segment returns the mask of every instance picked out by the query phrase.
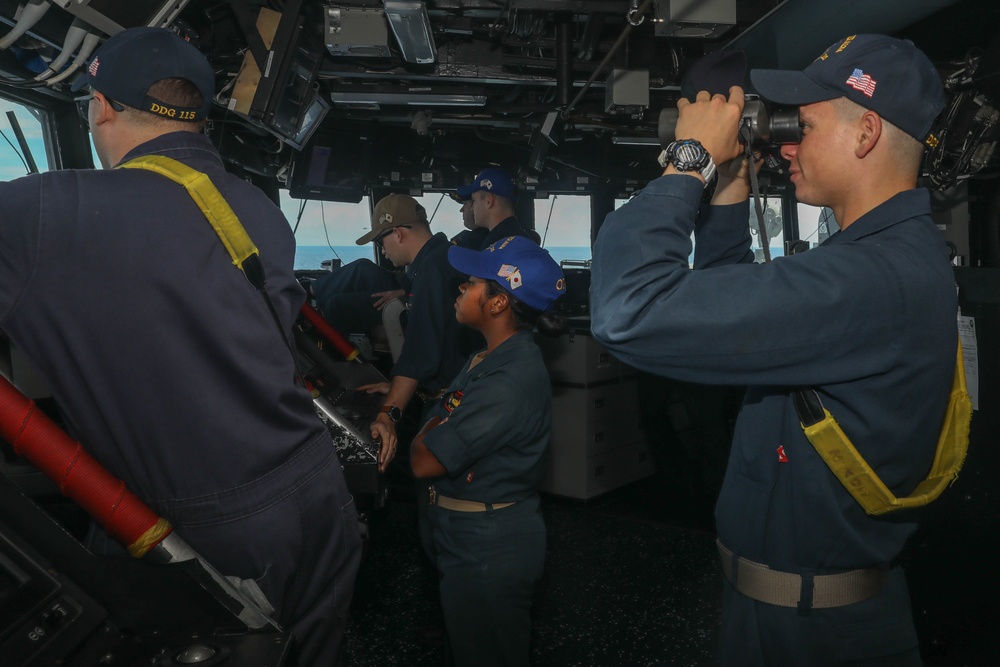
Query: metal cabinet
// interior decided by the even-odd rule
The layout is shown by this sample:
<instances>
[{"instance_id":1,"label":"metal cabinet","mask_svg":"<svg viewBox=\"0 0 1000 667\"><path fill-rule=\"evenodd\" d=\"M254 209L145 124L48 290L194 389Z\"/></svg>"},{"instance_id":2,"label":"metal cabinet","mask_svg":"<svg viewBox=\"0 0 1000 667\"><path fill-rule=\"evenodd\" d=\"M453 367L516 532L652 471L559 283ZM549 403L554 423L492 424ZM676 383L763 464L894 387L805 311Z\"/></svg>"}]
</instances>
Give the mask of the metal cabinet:
<instances>
[{"instance_id":1,"label":"metal cabinet","mask_svg":"<svg viewBox=\"0 0 1000 667\"><path fill-rule=\"evenodd\" d=\"M540 490L555 495L586 500L652 474L654 469L645 436L640 430L636 372L616 359L589 335L589 328L582 327L556 338L537 337L552 381L553 421L548 464Z\"/></svg>"}]
</instances>

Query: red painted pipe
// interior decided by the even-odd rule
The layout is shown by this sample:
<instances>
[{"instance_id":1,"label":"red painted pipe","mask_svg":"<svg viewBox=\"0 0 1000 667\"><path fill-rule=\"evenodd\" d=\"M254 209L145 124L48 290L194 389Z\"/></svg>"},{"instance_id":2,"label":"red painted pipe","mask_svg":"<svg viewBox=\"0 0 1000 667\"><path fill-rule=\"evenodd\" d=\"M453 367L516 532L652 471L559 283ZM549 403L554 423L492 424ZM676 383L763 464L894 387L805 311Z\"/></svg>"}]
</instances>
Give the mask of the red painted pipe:
<instances>
[{"instance_id":1,"label":"red painted pipe","mask_svg":"<svg viewBox=\"0 0 1000 667\"><path fill-rule=\"evenodd\" d=\"M330 325L319 311L309 303L304 303L301 309L303 315L321 334L329 342L349 361L353 361L357 357L359 353L358 349L354 346L338 331L331 325Z\"/></svg>"},{"instance_id":2,"label":"red painted pipe","mask_svg":"<svg viewBox=\"0 0 1000 667\"><path fill-rule=\"evenodd\" d=\"M30 400L5 379L0 376L0 435L12 445L15 452L32 463L56 483L63 494L77 502L104 527L108 534L127 547L133 556L140 557L162 541L171 531L170 524L156 514L86 452L80 443L71 438Z\"/></svg>"}]
</instances>

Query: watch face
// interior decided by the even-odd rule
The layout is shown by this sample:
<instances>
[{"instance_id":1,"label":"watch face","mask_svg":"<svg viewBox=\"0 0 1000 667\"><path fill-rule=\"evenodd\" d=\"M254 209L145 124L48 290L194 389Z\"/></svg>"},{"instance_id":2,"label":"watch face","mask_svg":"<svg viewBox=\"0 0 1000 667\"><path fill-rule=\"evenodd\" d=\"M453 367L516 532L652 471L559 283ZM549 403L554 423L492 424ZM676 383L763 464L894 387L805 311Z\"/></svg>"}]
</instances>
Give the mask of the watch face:
<instances>
[{"instance_id":1,"label":"watch face","mask_svg":"<svg viewBox=\"0 0 1000 667\"><path fill-rule=\"evenodd\" d=\"M693 171L700 170L708 164L709 156L703 147L699 142L692 140L675 142L671 161L679 171Z\"/></svg>"}]
</instances>

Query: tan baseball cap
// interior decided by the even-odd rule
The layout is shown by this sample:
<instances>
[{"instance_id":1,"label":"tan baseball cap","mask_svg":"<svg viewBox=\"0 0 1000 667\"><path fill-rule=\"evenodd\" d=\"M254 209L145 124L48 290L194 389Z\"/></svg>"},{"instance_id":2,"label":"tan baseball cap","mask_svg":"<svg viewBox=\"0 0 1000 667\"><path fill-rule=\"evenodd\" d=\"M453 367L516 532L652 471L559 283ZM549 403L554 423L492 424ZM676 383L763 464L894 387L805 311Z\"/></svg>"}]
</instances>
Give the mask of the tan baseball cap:
<instances>
[{"instance_id":1,"label":"tan baseball cap","mask_svg":"<svg viewBox=\"0 0 1000 667\"><path fill-rule=\"evenodd\" d=\"M385 231L396 227L405 226L421 223L428 224L426 211L414 198L408 195L393 193L383 198L376 204L372 218L372 230L356 240L356 244L363 245L373 241L377 237Z\"/></svg>"}]
</instances>

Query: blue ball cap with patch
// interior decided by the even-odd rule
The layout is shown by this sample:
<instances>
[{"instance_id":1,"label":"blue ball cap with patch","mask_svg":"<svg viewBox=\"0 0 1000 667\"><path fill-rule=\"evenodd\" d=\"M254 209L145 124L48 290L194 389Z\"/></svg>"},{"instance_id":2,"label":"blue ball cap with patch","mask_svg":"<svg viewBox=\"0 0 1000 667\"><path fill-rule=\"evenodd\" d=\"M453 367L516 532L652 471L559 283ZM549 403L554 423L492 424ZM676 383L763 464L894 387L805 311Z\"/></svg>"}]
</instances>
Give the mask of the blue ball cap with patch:
<instances>
[{"instance_id":1,"label":"blue ball cap with patch","mask_svg":"<svg viewBox=\"0 0 1000 667\"><path fill-rule=\"evenodd\" d=\"M495 281L507 292L525 304L539 311L549 310L558 298L565 293L565 277L559 265L548 252L523 236L510 236L481 251L452 246L448 250L448 260L454 268L465 275Z\"/></svg>"},{"instance_id":2,"label":"blue ball cap with patch","mask_svg":"<svg viewBox=\"0 0 1000 667\"><path fill-rule=\"evenodd\" d=\"M844 97L872 111L922 143L935 143L929 135L935 120L947 103L941 77L929 59L909 41L876 34L857 34L838 41L802 71L753 69L750 79L757 92L766 99L781 105L804 105Z\"/></svg>"},{"instance_id":3,"label":"blue ball cap with patch","mask_svg":"<svg viewBox=\"0 0 1000 667\"><path fill-rule=\"evenodd\" d=\"M515 180L509 172L501 168L486 168L476 175L472 183L458 188L456 194L463 200L471 198L474 192L483 191L503 197L512 201L516 200L518 190Z\"/></svg>"},{"instance_id":4,"label":"blue ball cap with patch","mask_svg":"<svg viewBox=\"0 0 1000 667\"><path fill-rule=\"evenodd\" d=\"M140 27L121 31L109 38L97 51L85 72L74 82L72 89L76 91L88 85L108 98L128 106L170 119L182 121L196 121L204 119L209 113L215 92L215 74L206 57L192 44L170 31L162 28ZM150 97L147 92L154 83L166 78L178 78L190 81L202 95L203 101L199 107L178 107Z\"/></svg>"}]
</instances>

